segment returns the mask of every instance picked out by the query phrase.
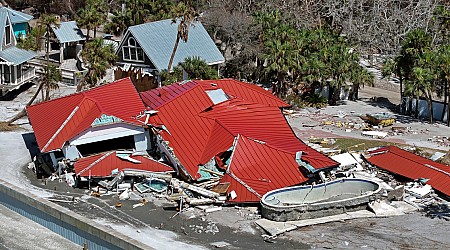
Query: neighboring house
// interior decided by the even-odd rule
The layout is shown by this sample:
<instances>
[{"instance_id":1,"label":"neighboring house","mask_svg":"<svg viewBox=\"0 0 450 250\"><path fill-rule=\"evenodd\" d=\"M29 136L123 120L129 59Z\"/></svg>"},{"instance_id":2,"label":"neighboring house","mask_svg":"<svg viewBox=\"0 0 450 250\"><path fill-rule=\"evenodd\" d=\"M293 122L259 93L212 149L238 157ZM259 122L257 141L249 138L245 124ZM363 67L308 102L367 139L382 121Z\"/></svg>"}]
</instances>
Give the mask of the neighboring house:
<instances>
[{"instance_id":1,"label":"neighboring house","mask_svg":"<svg viewBox=\"0 0 450 250\"><path fill-rule=\"evenodd\" d=\"M305 182L311 176L317 172L339 166L337 162L314 150L298 139L286 120L280 108L290 106L259 86L230 79L217 80L187 81L140 93L145 105L151 110L146 121L154 133L153 147L157 147L165 159L171 163L181 176L194 182L222 176L210 173L224 172L220 182L229 186L228 193L232 192L237 195L231 202L257 202L268 191Z\"/></svg>"},{"instance_id":2,"label":"neighboring house","mask_svg":"<svg viewBox=\"0 0 450 250\"><path fill-rule=\"evenodd\" d=\"M90 155L117 149L127 149L139 151L147 151L149 144L149 134L143 123L135 119L145 108L132 82L127 78L107 84L88 90L37 104L27 107L28 116L36 137L37 143L41 153L48 155L51 160L53 167L57 167L58 157L73 160Z\"/></svg>"},{"instance_id":3,"label":"neighboring house","mask_svg":"<svg viewBox=\"0 0 450 250\"><path fill-rule=\"evenodd\" d=\"M52 50L60 50L59 57L59 62L62 62L67 59L72 59L76 58L77 54L82 48L81 44L85 41L85 37L81 30L77 25L75 21L70 21L66 22L61 22L59 27L51 27L54 33L54 37L52 40L51 46Z\"/></svg>"},{"instance_id":4,"label":"neighboring house","mask_svg":"<svg viewBox=\"0 0 450 250\"><path fill-rule=\"evenodd\" d=\"M117 51L118 59L117 65L129 68L129 64L136 68L141 68L143 72L149 73L158 77L161 71L167 70L168 65L177 37L178 23L173 23L171 19L168 19L129 27L120 43ZM186 43L180 40L173 62L172 69L189 57L199 57L205 61L208 65L217 65L224 62L224 58L203 26L200 22L194 22L189 29L189 38Z\"/></svg>"},{"instance_id":5,"label":"neighboring house","mask_svg":"<svg viewBox=\"0 0 450 250\"><path fill-rule=\"evenodd\" d=\"M0 97L1 97L11 90L19 87L23 84L29 82L36 77L35 68L26 63L37 55L35 52L16 48L17 40L14 34L12 19L10 16L10 12L8 8L0 8L0 37L1 41L0 46Z\"/></svg>"},{"instance_id":6,"label":"neighboring house","mask_svg":"<svg viewBox=\"0 0 450 250\"><path fill-rule=\"evenodd\" d=\"M7 7L0 7L0 12L4 12L5 11L8 13L14 34L16 38L21 38L19 37L25 38L29 31L30 31L30 27L28 22L32 19L33 19L33 16L17 11L14 10Z\"/></svg>"}]
</instances>

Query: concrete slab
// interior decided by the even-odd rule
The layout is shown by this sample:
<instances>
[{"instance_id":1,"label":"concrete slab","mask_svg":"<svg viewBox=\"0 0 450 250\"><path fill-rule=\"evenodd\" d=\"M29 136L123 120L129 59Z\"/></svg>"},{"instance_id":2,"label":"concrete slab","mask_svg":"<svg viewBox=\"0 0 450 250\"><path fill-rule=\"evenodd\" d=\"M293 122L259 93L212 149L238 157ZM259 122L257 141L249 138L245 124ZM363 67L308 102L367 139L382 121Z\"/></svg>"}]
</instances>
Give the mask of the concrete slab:
<instances>
[{"instance_id":1,"label":"concrete slab","mask_svg":"<svg viewBox=\"0 0 450 250\"><path fill-rule=\"evenodd\" d=\"M319 218L302 220L298 221L280 222L272 221L265 219L260 219L254 222L268 233L272 236L274 236L302 227L321 224L332 222L348 220L352 219L376 217L375 213L365 210L361 210L359 211L351 212L344 214L329 216Z\"/></svg>"}]
</instances>

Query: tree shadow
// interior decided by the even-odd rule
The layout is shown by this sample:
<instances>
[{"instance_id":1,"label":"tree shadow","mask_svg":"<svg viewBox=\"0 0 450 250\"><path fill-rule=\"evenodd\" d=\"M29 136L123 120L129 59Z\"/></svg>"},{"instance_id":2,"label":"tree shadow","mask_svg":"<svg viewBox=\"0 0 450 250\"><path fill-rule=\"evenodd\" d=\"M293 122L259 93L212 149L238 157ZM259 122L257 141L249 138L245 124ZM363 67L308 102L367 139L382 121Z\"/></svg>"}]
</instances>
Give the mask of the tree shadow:
<instances>
[{"instance_id":1,"label":"tree shadow","mask_svg":"<svg viewBox=\"0 0 450 250\"><path fill-rule=\"evenodd\" d=\"M398 113L400 109L400 106L397 104L392 103L388 98L384 97L379 97L373 96L375 97L367 98L360 98L360 100L372 106L383 108L385 108L391 111L391 112Z\"/></svg>"},{"instance_id":2,"label":"tree shadow","mask_svg":"<svg viewBox=\"0 0 450 250\"><path fill-rule=\"evenodd\" d=\"M427 217L443 219L448 220L446 221L450 220L450 208L448 203L436 203L438 204L433 204L425 208L424 211L425 212Z\"/></svg>"},{"instance_id":3,"label":"tree shadow","mask_svg":"<svg viewBox=\"0 0 450 250\"><path fill-rule=\"evenodd\" d=\"M33 132L28 133L22 134L22 137L29 152L32 159L39 153L39 150L35 135Z\"/></svg>"}]
</instances>

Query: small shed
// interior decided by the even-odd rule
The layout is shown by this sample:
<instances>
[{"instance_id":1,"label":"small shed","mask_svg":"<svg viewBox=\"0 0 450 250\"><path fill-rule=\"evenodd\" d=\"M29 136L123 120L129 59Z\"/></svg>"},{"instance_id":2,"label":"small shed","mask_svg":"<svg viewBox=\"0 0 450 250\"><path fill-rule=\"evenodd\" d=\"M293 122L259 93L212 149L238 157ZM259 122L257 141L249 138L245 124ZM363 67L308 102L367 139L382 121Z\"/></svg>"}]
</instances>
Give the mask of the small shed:
<instances>
[{"instance_id":1,"label":"small shed","mask_svg":"<svg viewBox=\"0 0 450 250\"><path fill-rule=\"evenodd\" d=\"M70 21L66 22L61 22L59 27L52 27L54 34L55 35L51 45L53 49L60 49L60 62L67 59L76 58L77 53L81 50L81 43L85 40L85 36L81 30L77 25L75 21Z\"/></svg>"}]
</instances>

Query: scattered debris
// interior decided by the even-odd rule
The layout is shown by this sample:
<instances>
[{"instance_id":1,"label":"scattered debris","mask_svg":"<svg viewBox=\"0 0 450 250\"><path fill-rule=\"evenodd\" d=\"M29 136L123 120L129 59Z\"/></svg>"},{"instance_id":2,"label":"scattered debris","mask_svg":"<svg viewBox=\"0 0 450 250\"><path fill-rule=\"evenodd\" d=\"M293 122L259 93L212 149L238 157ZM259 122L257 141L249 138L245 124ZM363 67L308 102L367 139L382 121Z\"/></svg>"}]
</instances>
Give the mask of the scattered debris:
<instances>
[{"instance_id":1,"label":"scattered debris","mask_svg":"<svg viewBox=\"0 0 450 250\"><path fill-rule=\"evenodd\" d=\"M231 245L231 244L224 241L218 241L220 242L216 242L210 243L210 245L216 248L221 248L226 247Z\"/></svg>"}]
</instances>

